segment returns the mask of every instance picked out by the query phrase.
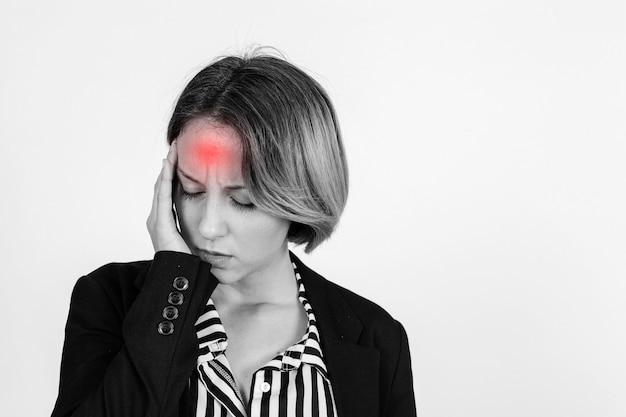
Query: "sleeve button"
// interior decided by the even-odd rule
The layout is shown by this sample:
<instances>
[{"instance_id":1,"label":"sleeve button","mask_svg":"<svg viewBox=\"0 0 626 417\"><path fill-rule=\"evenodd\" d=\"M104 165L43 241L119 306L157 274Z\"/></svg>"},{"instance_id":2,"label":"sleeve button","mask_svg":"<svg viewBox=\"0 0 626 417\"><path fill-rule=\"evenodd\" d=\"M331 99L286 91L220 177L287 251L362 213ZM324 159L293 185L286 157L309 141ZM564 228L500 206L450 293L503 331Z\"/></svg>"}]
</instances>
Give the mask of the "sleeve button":
<instances>
[{"instance_id":1,"label":"sleeve button","mask_svg":"<svg viewBox=\"0 0 626 417\"><path fill-rule=\"evenodd\" d=\"M179 276L174 279L173 283L173 287L178 290L182 291L186 290L189 286L189 282L187 278L182 276Z\"/></svg>"},{"instance_id":2,"label":"sleeve button","mask_svg":"<svg viewBox=\"0 0 626 417\"><path fill-rule=\"evenodd\" d=\"M172 291L168 296L168 302L173 305L181 305L183 302L183 294L177 291Z\"/></svg>"},{"instance_id":3,"label":"sleeve button","mask_svg":"<svg viewBox=\"0 0 626 417\"><path fill-rule=\"evenodd\" d=\"M163 311L163 314L162 314L165 319L172 320L177 318L179 314L177 308L173 306L166 306Z\"/></svg>"},{"instance_id":4,"label":"sleeve button","mask_svg":"<svg viewBox=\"0 0 626 417\"><path fill-rule=\"evenodd\" d=\"M172 322L170 321L164 321L158 324L158 332L162 335L171 335L174 331L174 326Z\"/></svg>"}]
</instances>

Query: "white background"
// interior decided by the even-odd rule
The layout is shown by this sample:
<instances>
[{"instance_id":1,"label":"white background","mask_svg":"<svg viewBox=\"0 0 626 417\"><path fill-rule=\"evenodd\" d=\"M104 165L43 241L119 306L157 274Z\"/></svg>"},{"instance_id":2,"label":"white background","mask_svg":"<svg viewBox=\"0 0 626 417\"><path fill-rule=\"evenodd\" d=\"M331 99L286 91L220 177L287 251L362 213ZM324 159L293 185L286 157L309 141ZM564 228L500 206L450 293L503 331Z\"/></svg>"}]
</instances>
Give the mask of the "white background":
<instances>
[{"instance_id":1,"label":"white background","mask_svg":"<svg viewBox=\"0 0 626 417\"><path fill-rule=\"evenodd\" d=\"M49 416L56 399L63 335L71 291L78 278L105 263L152 259L153 249L145 224L152 201L153 186L167 151L165 131L177 96L190 78L217 55L240 52L254 45L272 45L315 78L328 90L339 116L350 168L350 199L336 234L309 257L298 248L293 251L315 271L380 304L405 325L410 341L418 416L425 417L626 416L626 140L626 7L623 1L500 0L395 2L206 2L33 2L4 0L0 7L0 144L2 291L0 415Z\"/></svg>"}]
</instances>

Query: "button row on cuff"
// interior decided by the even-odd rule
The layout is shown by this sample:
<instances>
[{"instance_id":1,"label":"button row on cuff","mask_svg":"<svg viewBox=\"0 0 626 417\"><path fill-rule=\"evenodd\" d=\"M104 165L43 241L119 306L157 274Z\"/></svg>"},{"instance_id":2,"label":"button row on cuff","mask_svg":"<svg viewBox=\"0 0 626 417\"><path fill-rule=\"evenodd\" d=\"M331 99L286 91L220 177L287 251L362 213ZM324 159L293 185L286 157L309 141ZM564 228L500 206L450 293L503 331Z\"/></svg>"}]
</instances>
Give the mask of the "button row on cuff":
<instances>
[{"instance_id":1,"label":"button row on cuff","mask_svg":"<svg viewBox=\"0 0 626 417\"><path fill-rule=\"evenodd\" d=\"M169 305L164 308L162 314L163 318L168 320L158 323L158 332L162 335L171 335L174 331L174 324L171 320L178 318L179 313L177 308L173 306L182 304L184 299L183 294L179 292L188 289L189 283L187 277L179 276L174 279L172 286L179 291L173 291L169 293L168 298Z\"/></svg>"}]
</instances>

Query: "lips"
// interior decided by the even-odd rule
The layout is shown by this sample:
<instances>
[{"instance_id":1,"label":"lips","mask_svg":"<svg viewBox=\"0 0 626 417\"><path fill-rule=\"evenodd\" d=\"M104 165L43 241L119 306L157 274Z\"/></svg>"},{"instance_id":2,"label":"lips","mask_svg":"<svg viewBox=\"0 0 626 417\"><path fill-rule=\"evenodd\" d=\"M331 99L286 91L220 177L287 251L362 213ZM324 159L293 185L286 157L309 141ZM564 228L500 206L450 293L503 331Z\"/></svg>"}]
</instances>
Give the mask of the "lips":
<instances>
[{"instance_id":1,"label":"lips","mask_svg":"<svg viewBox=\"0 0 626 417\"><path fill-rule=\"evenodd\" d=\"M211 251L203 250L201 251L207 254L207 255L220 256L232 256L230 255L222 252L216 251Z\"/></svg>"},{"instance_id":2,"label":"lips","mask_svg":"<svg viewBox=\"0 0 626 417\"><path fill-rule=\"evenodd\" d=\"M213 253L220 253L216 252L200 251L200 258L204 261L210 264L214 267L221 268L226 268L232 256L228 255L216 255Z\"/></svg>"}]
</instances>

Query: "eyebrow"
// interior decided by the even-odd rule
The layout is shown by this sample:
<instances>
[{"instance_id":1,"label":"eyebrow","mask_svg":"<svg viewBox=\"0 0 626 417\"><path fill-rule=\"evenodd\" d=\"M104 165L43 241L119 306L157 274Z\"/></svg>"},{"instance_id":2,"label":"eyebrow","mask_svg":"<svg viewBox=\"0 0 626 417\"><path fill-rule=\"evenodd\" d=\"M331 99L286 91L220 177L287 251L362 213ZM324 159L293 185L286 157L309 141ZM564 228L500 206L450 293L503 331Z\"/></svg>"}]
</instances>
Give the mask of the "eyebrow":
<instances>
[{"instance_id":1,"label":"eyebrow","mask_svg":"<svg viewBox=\"0 0 626 417\"><path fill-rule=\"evenodd\" d=\"M198 184L203 184L184 172L179 168L177 170L179 174L181 174L188 179ZM233 190L246 189L246 187L242 185L233 185L229 186L223 187L228 190Z\"/></svg>"}]
</instances>

